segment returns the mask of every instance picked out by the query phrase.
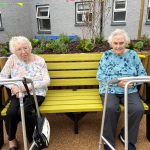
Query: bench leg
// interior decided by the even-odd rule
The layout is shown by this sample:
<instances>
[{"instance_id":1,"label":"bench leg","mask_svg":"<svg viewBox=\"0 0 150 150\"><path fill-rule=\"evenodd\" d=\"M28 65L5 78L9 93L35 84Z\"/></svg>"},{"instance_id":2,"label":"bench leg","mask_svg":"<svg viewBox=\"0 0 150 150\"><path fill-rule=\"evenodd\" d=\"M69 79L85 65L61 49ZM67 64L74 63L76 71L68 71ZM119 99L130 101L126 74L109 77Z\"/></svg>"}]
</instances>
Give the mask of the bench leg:
<instances>
[{"instance_id":1,"label":"bench leg","mask_svg":"<svg viewBox=\"0 0 150 150\"><path fill-rule=\"evenodd\" d=\"M66 113L67 116L73 121L74 121L74 133L77 134L78 134L78 123L81 118L85 116L86 112L83 112L79 113Z\"/></svg>"},{"instance_id":2,"label":"bench leg","mask_svg":"<svg viewBox=\"0 0 150 150\"><path fill-rule=\"evenodd\" d=\"M146 136L150 143L150 114L146 114Z\"/></svg>"},{"instance_id":3,"label":"bench leg","mask_svg":"<svg viewBox=\"0 0 150 150\"><path fill-rule=\"evenodd\" d=\"M74 133L77 134L78 134L78 124L79 118L78 114L74 114Z\"/></svg>"}]
</instances>

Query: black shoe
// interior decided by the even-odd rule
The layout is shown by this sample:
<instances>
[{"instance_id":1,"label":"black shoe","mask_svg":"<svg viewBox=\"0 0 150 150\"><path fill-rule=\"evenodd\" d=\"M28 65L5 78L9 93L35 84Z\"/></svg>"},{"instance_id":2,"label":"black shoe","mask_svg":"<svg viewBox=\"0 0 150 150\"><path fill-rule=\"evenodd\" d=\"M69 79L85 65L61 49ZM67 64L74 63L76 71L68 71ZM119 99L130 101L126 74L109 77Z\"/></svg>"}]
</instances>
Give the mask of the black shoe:
<instances>
[{"instance_id":1,"label":"black shoe","mask_svg":"<svg viewBox=\"0 0 150 150\"><path fill-rule=\"evenodd\" d=\"M124 128L122 128L119 135L119 138L122 143L125 144L124 132Z\"/></svg>"},{"instance_id":2,"label":"black shoe","mask_svg":"<svg viewBox=\"0 0 150 150\"><path fill-rule=\"evenodd\" d=\"M104 144L104 150L111 150L111 148L106 144Z\"/></svg>"},{"instance_id":3,"label":"black shoe","mask_svg":"<svg viewBox=\"0 0 150 150\"><path fill-rule=\"evenodd\" d=\"M128 150L136 150L136 148L134 144L130 143L128 145Z\"/></svg>"},{"instance_id":4,"label":"black shoe","mask_svg":"<svg viewBox=\"0 0 150 150\"><path fill-rule=\"evenodd\" d=\"M16 147L13 147L9 148L9 150L18 150L18 148Z\"/></svg>"}]
</instances>

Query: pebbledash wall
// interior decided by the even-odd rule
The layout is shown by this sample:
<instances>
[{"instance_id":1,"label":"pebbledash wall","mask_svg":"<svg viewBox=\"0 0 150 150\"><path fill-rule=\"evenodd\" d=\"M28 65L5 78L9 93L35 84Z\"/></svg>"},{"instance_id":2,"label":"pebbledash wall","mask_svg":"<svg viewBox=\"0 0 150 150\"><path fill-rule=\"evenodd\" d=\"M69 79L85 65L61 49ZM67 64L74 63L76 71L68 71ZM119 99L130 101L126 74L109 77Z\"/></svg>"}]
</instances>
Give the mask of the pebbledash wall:
<instances>
[{"instance_id":1,"label":"pebbledash wall","mask_svg":"<svg viewBox=\"0 0 150 150\"><path fill-rule=\"evenodd\" d=\"M1 19L0 32L0 43L8 41L12 36L19 35L27 36L29 38L33 38L38 35L50 36L53 35L58 35L62 33L69 35L78 35L81 37L83 37L87 28L86 26L76 25L75 20L75 6L76 2L80 2L80 0L27 0L23 0L21 1L23 5L18 5L18 0L13 0L12 2L9 0L5 0L5 2L0 2L0 15ZM106 40L108 36L114 29L119 28L125 29L129 34L132 40L137 38L139 24L140 8L141 0L125 0L127 1L126 10L126 19L124 24L117 24L112 23L113 5L114 0L106 0L107 2L108 3L104 5L103 28L103 33ZM44 5L49 5L50 11L50 22L51 30L49 33L43 32L39 32L38 27L36 15L36 10L37 12L36 6L39 5L37 6ZM149 1L150 0L145 0L144 7L144 11L142 27L142 35L150 35L150 23L147 23L146 19L147 15L147 9Z\"/></svg>"}]
</instances>

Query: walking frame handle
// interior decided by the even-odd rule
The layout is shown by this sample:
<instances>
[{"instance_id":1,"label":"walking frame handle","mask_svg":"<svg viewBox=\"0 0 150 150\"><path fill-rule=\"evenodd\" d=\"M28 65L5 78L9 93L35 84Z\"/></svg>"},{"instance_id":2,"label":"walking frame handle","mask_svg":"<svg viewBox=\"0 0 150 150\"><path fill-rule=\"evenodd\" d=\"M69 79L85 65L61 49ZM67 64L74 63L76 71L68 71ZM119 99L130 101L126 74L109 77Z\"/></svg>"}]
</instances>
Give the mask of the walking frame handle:
<instances>
[{"instance_id":1,"label":"walking frame handle","mask_svg":"<svg viewBox=\"0 0 150 150\"><path fill-rule=\"evenodd\" d=\"M38 117L40 117L40 115L38 105L37 99L35 91L34 85L32 80L28 78L16 78L14 79L0 79L0 86L3 85L8 85L13 84L18 86L19 91L20 107L21 112L22 126L23 134L24 146L24 150L28 150L27 143L26 129L25 122L25 118L23 104L23 94L20 88L18 83L15 83L19 81L25 83L23 84L31 83L33 95L34 99L37 112Z\"/></svg>"},{"instance_id":2,"label":"walking frame handle","mask_svg":"<svg viewBox=\"0 0 150 150\"><path fill-rule=\"evenodd\" d=\"M109 86L110 84L114 84L118 83L122 80L127 80L127 83L125 84L124 91L124 116L125 122L124 120L125 126L125 150L128 150L128 85L131 83L137 83L137 82L139 83L150 82L150 76L139 76L137 77L124 77L116 79L110 80L111 81L107 82L106 87L106 91L104 101L104 105L102 119L101 128L100 135L99 146L99 150L101 150L102 144L102 139L112 150L116 150L115 149L107 140L103 135L104 125L106 110L107 101L108 93Z\"/></svg>"},{"instance_id":3,"label":"walking frame handle","mask_svg":"<svg viewBox=\"0 0 150 150\"><path fill-rule=\"evenodd\" d=\"M21 94L21 91L19 85L16 83L14 83L19 81L25 83L25 84L30 83L31 83L33 95L34 99L37 112L38 117L40 117L40 112L39 112L37 99L34 86L32 79L27 78L23 77L25 78L21 78L9 79L4 79L0 80L0 85L4 85L13 84L17 85L19 90L19 94Z\"/></svg>"}]
</instances>

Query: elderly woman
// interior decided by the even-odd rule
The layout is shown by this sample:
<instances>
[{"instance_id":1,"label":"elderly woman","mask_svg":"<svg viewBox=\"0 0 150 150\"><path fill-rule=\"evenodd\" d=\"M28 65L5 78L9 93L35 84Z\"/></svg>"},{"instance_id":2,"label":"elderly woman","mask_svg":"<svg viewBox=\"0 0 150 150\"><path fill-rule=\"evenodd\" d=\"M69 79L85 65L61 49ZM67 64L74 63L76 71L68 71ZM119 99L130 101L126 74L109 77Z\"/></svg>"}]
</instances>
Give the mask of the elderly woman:
<instances>
[{"instance_id":1,"label":"elderly woman","mask_svg":"<svg viewBox=\"0 0 150 150\"><path fill-rule=\"evenodd\" d=\"M108 39L108 41L112 49L105 51L99 63L97 74L97 79L100 83L99 87L99 91L101 98L104 104L104 96L106 88L106 84L109 80L121 77L140 76L145 76L146 72L136 52L132 50L125 48L129 45L130 40L127 34L124 30L117 29L113 32L112 32ZM106 108L106 116L104 126L104 136L110 143L114 148L115 146L115 137L117 125L120 114L120 109L119 105L120 103L124 103L123 96L124 98L124 87L127 81L123 80L118 83L119 84L114 84L110 85L109 91L108 94L108 102ZM130 150L136 150L136 146L135 145L137 141L137 138L139 126L144 110L143 105L140 99L136 85L130 84L129 83L128 90L129 91L128 98L128 129L129 133L128 148ZM122 129L119 135L120 140L124 143L124 129ZM106 144L104 144L104 149L107 150L111 150L109 146Z\"/></svg>"},{"instance_id":2,"label":"elderly woman","mask_svg":"<svg viewBox=\"0 0 150 150\"><path fill-rule=\"evenodd\" d=\"M8 59L0 74L1 79L6 78L4 79L11 78L20 78L24 77L32 79L34 84L35 89L38 102L39 105L41 105L45 98L45 97L47 90L47 86L48 86L50 82L50 78L47 69L44 59L36 55L32 54L32 47L30 42L26 37L20 36L15 36L17 37L12 37L12 38L9 43L10 51L13 53ZM8 135L9 145L9 150L17 150L18 148L16 137L17 126L19 122L21 119L20 110L20 106L18 97L18 93L19 91L18 86L11 84L13 85L8 85L7 87L11 89L12 96L11 97L11 102L9 107L7 111L6 119L5 120L6 130ZM20 88L24 95L24 106L25 116L27 135L28 141L31 142L32 140L32 136L35 124L34 121L32 114L32 109L34 106L32 88L30 84L28 85L31 96L31 99L28 98L26 90L22 83L18 83Z\"/></svg>"}]
</instances>

